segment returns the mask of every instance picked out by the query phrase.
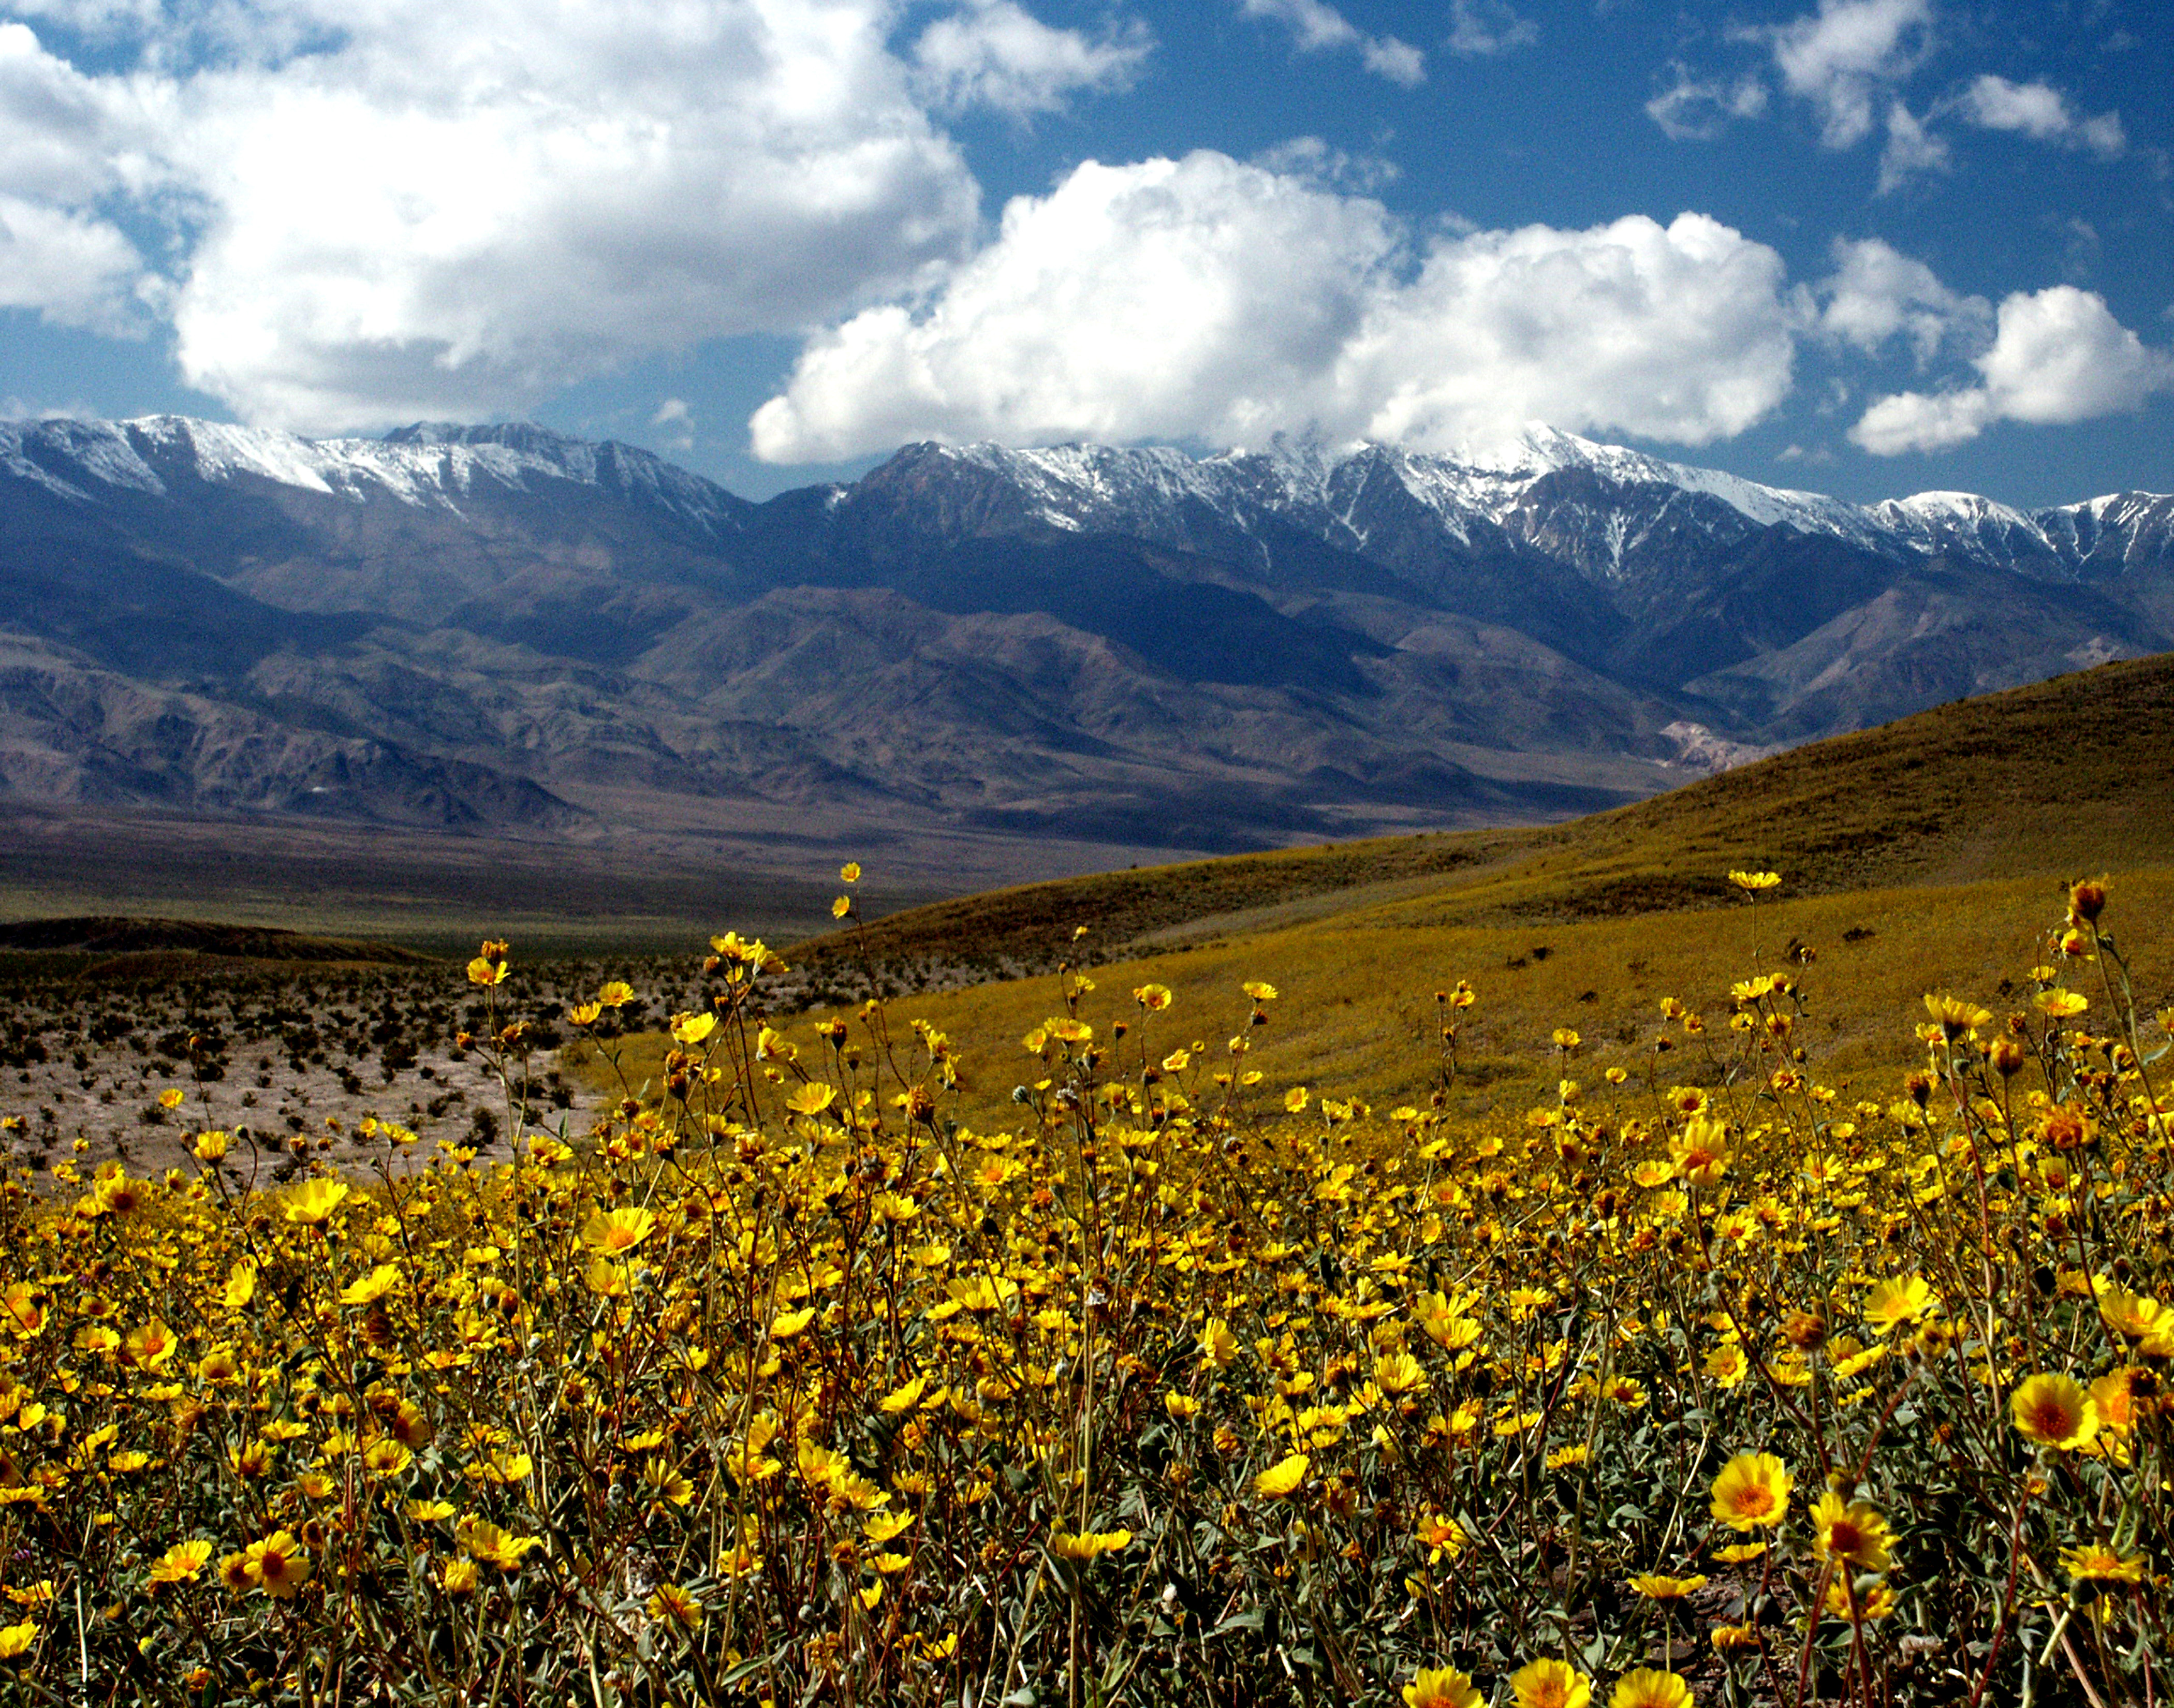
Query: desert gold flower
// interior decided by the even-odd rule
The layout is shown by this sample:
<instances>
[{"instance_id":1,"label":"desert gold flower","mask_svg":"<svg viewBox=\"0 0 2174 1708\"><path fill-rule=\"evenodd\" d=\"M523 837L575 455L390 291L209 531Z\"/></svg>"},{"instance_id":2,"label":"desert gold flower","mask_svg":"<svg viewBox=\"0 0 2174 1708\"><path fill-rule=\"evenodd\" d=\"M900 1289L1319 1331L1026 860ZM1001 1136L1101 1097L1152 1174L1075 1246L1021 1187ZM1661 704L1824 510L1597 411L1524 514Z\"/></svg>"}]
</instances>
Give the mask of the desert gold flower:
<instances>
[{"instance_id":1,"label":"desert gold flower","mask_svg":"<svg viewBox=\"0 0 2174 1708\"><path fill-rule=\"evenodd\" d=\"M1421 1386L1425 1380L1425 1373L1418 1360L1407 1353L1398 1351L1376 1359L1374 1377L1376 1386L1385 1394L1399 1395L1409 1392Z\"/></svg>"},{"instance_id":2,"label":"desert gold flower","mask_svg":"<svg viewBox=\"0 0 2174 1708\"><path fill-rule=\"evenodd\" d=\"M2055 1105L2043 1111L2037 1126L2038 1141L2058 1152L2070 1152L2091 1145L2096 1135L2097 1122L2086 1108L2073 1105Z\"/></svg>"},{"instance_id":3,"label":"desert gold flower","mask_svg":"<svg viewBox=\"0 0 2174 1708\"><path fill-rule=\"evenodd\" d=\"M171 1330L161 1321L154 1317L130 1332L124 1341L122 1349L128 1362L140 1369L154 1371L170 1360L180 1343Z\"/></svg>"},{"instance_id":4,"label":"desert gold flower","mask_svg":"<svg viewBox=\"0 0 2174 1708\"><path fill-rule=\"evenodd\" d=\"M1419 1669L1412 1683L1403 1687L1401 1694L1407 1708L1483 1708L1484 1700L1468 1674L1453 1667Z\"/></svg>"},{"instance_id":5,"label":"desert gold flower","mask_svg":"<svg viewBox=\"0 0 2174 1708\"><path fill-rule=\"evenodd\" d=\"M1657 1601L1669 1602L1685 1598L1705 1586L1708 1580L1703 1574L1681 1577L1662 1575L1640 1575L1628 1580L1629 1586L1641 1595Z\"/></svg>"},{"instance_id":6,"label":"desert gold flower","mask_svg":"<svg viewBox=\"0 0 2174 1708\"><path fill-rule=\"evenodd\" d=\"M1430 1549L1430 1563L1438 1563L1443 1557L1454 1558L1462 1552L1466 1539L1463 1529L1458 1522L1438 1513L1430 1513L1422 1519L1415 1532L1417 1539Z\"/></svg>"},{"instance_id":7,"label":"desert gold flower","mask_svg":"<svg viewBox=\"0 0 2174 1708\"><path fill-rule=\"evenodd\" d=\"M2145 1561L2141 1554L2124 1554L2113 1549L2095 1544L2086 1544L2061 1550L2061 1565L2073 1581L2140 1583L2144 1575Z\"/></svg>"},{"instance_id":8,"label":"desert gold flower","mask_svg":"<svg viewBox=\"0 0 2174 1708\"><path fill-rule=\"evenodd\" d=\"M0 1628L0 1659L9 1660L17 1659L27 1652L38 1640L41 1629L35 1619L28 1619Z\"/></svg>"},{"instance_id":9,"label":"desert gold flower","mask_svg":"<svg viewBox=\"0 0 2174 1708\"><path fill-rule=\"evenodd\" d=\"M1264 1497L1274 1498L1287 1497L1297 1490L1305 1480L1310 1463L1309 1456L1301 1453L1290 1455L1259 1473L1254 1480L1257 1492Z\"/></svg>"},{"instance_id":10,"label":"desert gold flower","mask_svg":"<svg viewBox=\"0 0 2174 1708\"><path fill-rule=\"evenodd\" d=\"M1990 1012L1965 1000L1944 994L1927 993L1923 999L1924 1008L1944 1039L1952 1042L1990 1023L1992 1017Z\"/></svg>"},{"instance_id":11,"label":"desert gold flower","mask_svg":"<svg viewBox=\"0 0 2174 1708\"><path fill-rule=\"evenodd\" d=\"M509 1572L517 1570L527 1554L544 1545L542 1538L515 1535L487 1521L473 1518L463 1520L457 1528L457 1540L470 1557Z\"/></svg>"},{"instance_id":12,"label":"desert gold flower","mask_svg":"<svg viewBox=\"0 0 2174 1708\"><path fill-rule=\"evenodd\" d=\"M581 1242L600 1256L614 1257L633 1249L648 1238L656 1227L656 1217L645 1208L624 1208L593 1214L581 1230Z\"/></svg>"},{"instance_id":13,"label":"desert gold flower","mask_svg":"<svg viewBox=\"0 0 2174 1708\"><path fill-rule=\"evenodd\" d=\"M1777 887L1782 881L1779 873L1770 871L1747 871L1732 870L1728 874L1728 881L1739 890L1748 895L1755 895Z\"/></svg>"},{"instance_id":14,"label":"desert gold flower","mask_svg":"<svg viewBox=\"0 0 2174 1708\"><path fill-rule=\"evenodd\" d=\"M879 1546L893 1540L913 1527L917 1521L913 1514L871 1511L864 1522L864 1535L869 1543Z\"/></svg>"},{"instance_id":15,"label":"desert gold flower","mask_svg":"<svg viewBox=\"0 0 2174 1708\"><path fill-rule=\"evenodd\" d=\"M1699 1115L1689 1121L1682 1135L1670 1141L1671 1155L1677 1170L1693 1186L1712 1186L1719 1181L1733 1160L1725 1124Z\"/></svg>"},{"instance_id":16,"label":"desert gold flower","mask_svg":"<svg viewBox=\"0 0 2174 1708\"><path fill-rule=\"evenodd\" d=\"M819 1115L830 1107L836 1099L837 1093L835 1088L823 1082L812 1081L796 1089L786 1100L786 1106L791 1112L810 1117Z\"/></svg>"},{"instance_id":17,"label":"desert gold flower","mask_svg":"<svg viewBox=\"0 0 2174 1708\"><path fill-rule=\"evenodd\" d=\"M2058 1374L2038 1374L2020 1384L2011 1398L2011 1412L2014 1427L2031 1441L2056 1449L2072 1450L2088 1446L2100 1430L2098 1408L2086 1390L2071 1378Z\"/></svg>"},{"instance_id":18,"label":"desert gold flower","mask_svg":"<svg viewBox=\"0 0 2174 1708\"><path fill-rule=\"evenodd\" d=\"M684 1630L693 1630L702 1622L701 1603L694 1593L679 1586L665 1584L661 1586L646 1599L646 1608L652 1618Z\"/></svg>"},{"instance_id":19,"label":"desert gold flower","mask_svg":"<svg viewBox=\"0 0 2174 1708\"><path fill-rule=\"evenodd\" d=\"M195 1580L214 1552L208 1541L197 1540L177 1543L165 1550L149 1569L149 1581L156 1584L171 1584Z\"/></svg>"},{"instance_id":20,"label":"desert gold flower","mask_svg":"<svg viewBox=\"0 0 2174 1708\"><path fill-rule=\"evenodd\" d=\"M391 1436L381 1436L369 1444L364 1453L365 1467L373 1474L388 1477L396 1476L407 1470L414 1459L413 1451Z\"/></svg>"},{"instance_id":21,"label":"desert gold flower","mask_svg":"<svg viewBox=\"0 0 2174 1708\"><path fill-rule=\"evenodd\" d=\"M2155 1384L2155 1377L2139 1366L2126 1366L2095 1380L2089 1391L2099 1413L2102 1429L2124 1434L2131 1430L2150 1407L2148 1393Z\"/></svg>"},{"instance_id":22,"label":"desert gold flower","mask_svg":"<svg viewBox=\"0 0 2174 1708\"><path fill-rule=\"evenodd\" d=\"M47 1318L47 1308L42 1294L28 1282L18 1281L10 1284L0 1296L0 1322L19 1338L32 1339L43 1332Z\"/></svg>"},{"instance_id":23,"label":"desert gold flower","mask_svg":"<svg viewBox=\"0 0 2174 1708\"><path fill-rule=\"evenodd\" d=\"M1852 1620L1874 1622L1886 1619L1895 1612L1899 1603L1893 1591L1884 1581L1875 1578L1860 1583L1847 1572L1837 1570L1830 1577L1823 1607L1828 1616L1839 1621Z\"/></svg>"},{"instance_id":24,"label":"desert gold flower","mask_svg":"<svg viewBox=\"0 0 2174 1708\"><path fill-rule=\"evenodd\" d=\"M947 1283L947 1289L953 1301L970 1313L986 1314L1005 1309L1019 1295L1019 1284L1006 1277L982 1274Z\"/></svg>"},{"instance_id":25,"label":"desert gold flower","mask_svg":"<svg viewBox=\"0 0 2174 1708\"><path fill-rule=\"evenodd\" d=\"M257 1269L255 1263L246 1259L236 1262L230 1270L222 1294L222 1301L227 1311L239 1311L247 1305L254 1296L257 1277Z\"/></svg>"},{"instance_id":26,"label":"desert gold flower","mask_svg":"<svg viewBox=\"0 0 2174 1708\"><path fill-rule=\"evenodd\" d=\"M2134 1294L2112 1282L2101 1282L2096 1287L2098 1309L2102 1321L2110 1332L2130 1340L2141 1341L2174 1327L2174 1316L2156 1299Z\"/></svg>"},{"instance_id":27,"label":"desert gold flower","mask_svg":"<svg viewBox=\"0 0 2174 1708\"><path fill-rule=\"evenodd\" d=\"M311 1180L294 1190L287 1200L284 1213L287 1221L306 1227L324 1224L350 1192L348 1184L342 1181L321 1177Z\"/></svg>"},{"instance_id":28,"label":"desert gold flower","mask_svg":"<svg viewBox=\"0 0 2174 1708\"><path fill-rule=\"evenodd\" d=\"M310 1554L289 1531L282 1530L248 1545L243 1552L244 1569L249 1582L278 1599L290 1599L310 1578L312 1568Z\"/></svg>"},{"instance_id":29,"label":"desert gold flower","mask_svg":"<svg viewBox=\"0 0 2174 1708\"><path fill-rule=\"evenodd\" d=\"M1822 1560L1832 1559L1869 1571L1884 1572L1889 1569L1891 1534L1884 1516L1866 1502L1846 1502L1839 1494L1830 1489L1813 1507L1811 1515L1815 1532L1815 1554Z\"/></svg>"},{"instance_id":30,"label":"desert gold flower","mask_svg":"<svg viewBox=\"0 0 2174 1708\"><path fill-rule=\"evenodd\" d=\"M1121 1550L1128 1547L1132 1540L1132 1532L1121 1528L1113 1531L1073 1532L1057 1530L1052 1535L1050 1545L1052 1552L1061 1558L1080 1561L1091 1560L1107 1552Z\"/></svg>"},{"instance_id":31,"label":"desert gold flower","mask_svg":"<svg viewBox=\"0 0 2174 1708\"><path fill-rule=\"evenodd\" d=\"M1733 1457L1713 1484L1710 1511L1714 1520L1742 1532L1778 1525L1785 1519L1793 1479L1781 1461L1771 1453L1744 1453Z\"/></svg>"},{"instance_id":32,"label":"desert gold flower","mask_svg":"<svg viewBox=\"0 0 2174 1708\"><path fill-rule=\"evenodd\" d=\"M401 1284L401 1272L397 1265L387 1263L376 1266L373 1270L341 1290L341 1303L349 1305L365 1305L386 1297L398 1289Z\"/></svg>"},{"instance_id":33,"label":"desert gold flower","mask_svg":"<svg viewBox=\"0 0 2174 1708\"><path fill-rule=\"evenodd\" d=\"M1866 1321L1879 1332L1885 1334L1901 1324L1916 1322L1937 1303L1929 1285L1918 1275L1878 1283L1867 1296L1863 1313Z\"/></svg>"},{"instance_id":34,"label":"desert gold flower","mask_svg":"<svg viewBox=\"0 0 2174 1708\"><path fill-rule=\"evenodd\" d=\"M1535 1659L1519 1669L1510 1680L1516 1708L1587 1708L1592 1700L1591 1681L1566 1662L1554 1659Z\"/></svg>"},{"instance_id":35,"label":"desert gold flower","mask_svg":"<svg viewBox=\"0 0 2174 1708\"><path fill-rule=\"evenodd\" d=\"M1688 1682L1676 1673L1643 1667L1625 1675L1618 1682L1611 1695L1610 1708L1691 1708L1694 1698Z\"/></svg>"},{"instance_id":36,"label":"desert gold flower","mask_svg":"<svg viewBox=\"0 0 2174 1708\"><path fill-rule=\"evenodd\" d=\"M600 1253L591 1257L584 1273L584 1284L592 1294L600 1298L625 1298L631 1295L633 1286L630 1264L613 1262Z\"/></svg>"}]
</instances>

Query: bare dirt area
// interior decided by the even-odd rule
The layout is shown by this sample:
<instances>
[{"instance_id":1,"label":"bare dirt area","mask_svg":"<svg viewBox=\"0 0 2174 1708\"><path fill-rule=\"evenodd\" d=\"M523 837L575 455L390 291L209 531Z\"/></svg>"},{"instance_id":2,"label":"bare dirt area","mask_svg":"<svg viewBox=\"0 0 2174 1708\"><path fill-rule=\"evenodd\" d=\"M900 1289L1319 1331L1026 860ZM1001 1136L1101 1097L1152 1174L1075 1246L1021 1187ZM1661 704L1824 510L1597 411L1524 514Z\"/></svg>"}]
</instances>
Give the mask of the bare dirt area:
<instances>
[{"instance_id":1,"label":"bare dirt area","mask_svg":"<svg viewBox=\"0 0 2174 1708\"><path fill-rule=\"evenodd\" d=\"M297 964L151 950L104 958L72 953L16 954L0 958L0 1113L8 1154L59 1184L116 1159L137 1176L194 1164L196 1135L214 1129L233 1137L221 1168L239 1187L263 1189L285 1181L320 1157L348 1170L370 1169L381 1157L409 1167L444 1148L504 1159L517 1131L586 1132L598 1093L557 1070L562 985L587 976L566 966L495 1007L468 983L459 965ZM497 1035L516 1018L522 1030L500 1052Z\"/></svg>"}]
</instances>

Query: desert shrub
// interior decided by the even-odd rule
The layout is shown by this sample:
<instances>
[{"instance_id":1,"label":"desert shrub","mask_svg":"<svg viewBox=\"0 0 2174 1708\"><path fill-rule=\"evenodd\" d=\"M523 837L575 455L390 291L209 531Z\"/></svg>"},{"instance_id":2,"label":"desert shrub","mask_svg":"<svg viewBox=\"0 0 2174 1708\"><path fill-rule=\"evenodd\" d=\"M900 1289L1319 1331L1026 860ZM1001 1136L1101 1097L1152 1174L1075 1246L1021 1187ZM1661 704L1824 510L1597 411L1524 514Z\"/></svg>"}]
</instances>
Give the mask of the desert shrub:
<instances>
[{"instance_id":1,"label":"desert shrub","mask_svg":"<svg viewBox=\"0 0 2174 1708\"><path fill-rule=\"evenodd\" d=\"M2158 1699L2171 1545L2165 1384L2174 1361L2165 1017L2139 1015L2098 885L2081 884L2008 1015L1928 993L1912 1068L1883 1099L1827 1087L1800 1040L1815 983L1803 955L1738 984L1726 1017L1668 1007L1683 1084L1580 1074L1584 1040L1566 1024L1557 1095L1514 1124L1465 1125L1448 1115L1468 986L1436 995L1441 1095L1384 1111L1300 1088L1268 1099L1246 1059L1279 999L1266 983L1232 992L1226 1045L1184 1044L1160 985L1105 997L1076 971L1025 1044L1011 1131L973 1132L948 1115L966 1064L928 1024L895 1030L879 1003L785 1034L760 1019L776 958L760 943L717 938L699 1005L676 1015L656 1095L631 1083L593 1132L570 1143L529 1107L519 978L500 943L474 960L463 1045L500 1065L516 1161L484 1169L457 1145L416 1166L414 1134L373 1122L376 1170L246 1194L225 1172L247 1140L203 1130L197 1176L53 1168L58 1197L12 1181L0 1202L0 1694L26 1701L1025 1703L2117 1703ZM559 1022L613 1062L631 988L614 980Z\"/></svg>"}]
</instances>

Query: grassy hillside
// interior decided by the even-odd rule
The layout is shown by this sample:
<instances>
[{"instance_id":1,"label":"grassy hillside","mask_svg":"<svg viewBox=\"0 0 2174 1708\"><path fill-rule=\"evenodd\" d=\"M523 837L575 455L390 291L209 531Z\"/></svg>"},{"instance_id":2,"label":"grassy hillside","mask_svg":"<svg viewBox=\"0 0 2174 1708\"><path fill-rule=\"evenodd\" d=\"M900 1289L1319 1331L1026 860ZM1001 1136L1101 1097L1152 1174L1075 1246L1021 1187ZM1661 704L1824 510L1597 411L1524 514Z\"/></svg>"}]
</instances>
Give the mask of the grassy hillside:
<instances>
[{"instance_id":1,"label":"grassy hillside","mask_svg":"<svg viewBox=\"0 0 2174 1708\"><path fill-rule=\"evenodd\" d=\"M1079 923L1092 928L1079 953L1098 960L1142 948L1267 929L1398 900L1425 902L1417 916L1441 923L1556 922L1723 905L1733 896L1724 873L1746 865L1782 871L1793 896L2174 864L2174 654L2108 665L2004 694L1952 704L1879 728L1802 748L1615 811L1552 827L1383 839L1121 873L1009 889L916 909L880 920L868 932L868 951L881 963L952 973L1046 967ZM825 965L854 952L850 938L835 933L800 946L799 959Z\"/></svg>"},{"instance_id":2,"label":"grassy hillside","mask_svg":"<svg viewBox=\"0 0 2174 1708\"><path fill-rule=\"evenodd\" d=\"M1095 986L1079 1011L1106 1035L1114 1021L1143 1022L1129 992L1150 981L1171 987L1176 1002L1119 1046L1138 1062L1195 1046L1195 1075L1219 1068L1251 1010L1241 982L1267 979L1283 992L1244 1065L1264 1075L1257 1097L1297 1084L1385 1103L1425 1097L1441 1071L1436 992L1468 979L1480 997L1460 1024L1455 1108L1470 1114L1521 1106L1569 1075L1598 1086L1606 1067L1624 1067L1634 1087L1714 1078L1704 1044L1662 1025L1661 998L1673 996L1725 1024L1730 984L1808 947L1803 1042L1826 1072L1848 1080L1878 1069L1884 1096L1928 991L1953 988L1994 1008L2013 997L2060 921L2063 880L2085 872L2115 874L2115 930L2139 943L2139 997L2155 1008L2174 997L2174 946L2152 927L2174 911L2174 657L2112 665L1794 751L1636 806L1555 828L1387 840L1122 873L964 899L885 918L867 927L864 954L888 985L919 991L898 1008L949 1033L965 1053L974 1118L996 1126L1011 1119L1013 1087L1033 1077L1019 1038L1061 1008L1057 960L1089 965ZM849 934L831 934L791 953L821 989L846 992L860 950ZM1778 870L1783 885L1755 903L1728 885L1728 871ZM1576 1059L1566 1062L1552 1040L1561 1026L1582 1034ZM634 1051L635 1075L652 1078L660 1045Z\"/></svg>"}]
</instances>

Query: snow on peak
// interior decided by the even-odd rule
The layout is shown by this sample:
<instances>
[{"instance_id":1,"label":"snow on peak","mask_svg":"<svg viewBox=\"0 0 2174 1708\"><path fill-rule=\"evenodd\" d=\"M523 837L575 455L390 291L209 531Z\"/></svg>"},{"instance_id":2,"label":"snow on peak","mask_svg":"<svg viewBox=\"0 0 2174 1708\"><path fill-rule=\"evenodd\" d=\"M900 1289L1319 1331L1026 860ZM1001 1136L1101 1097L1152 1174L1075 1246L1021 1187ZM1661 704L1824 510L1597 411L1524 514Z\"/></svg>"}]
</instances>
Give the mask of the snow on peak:
<instances>
[{"instance_id":1,"label":"snow on peak","mask_svg":"<svg viewBox=\"0 0 2174 1708\"><path fill-rule=\"evenodd\" d=\"M360 502L387 498L410 506L457 509L479 486L533 491L539 481L612 488L654 501L698 526L715 528L738 502L711 483L633 447L578 440L527 424L484 426L423 423L378 438L306 439L293 434L162 413L119 422L82 422L61 419L0 423L0 471L36 484L71 501L91 502L100 487L165 495L176 481L227 484L246 479Z\"/></svg>"},{"instance_id":2,"label":"snow on peak","mask_svg":"<svg viewBox=\"0 0 2174 1708\"><path fill-rule=\"evenodd\" d=\"M1119 527L1149 517L1176 529L1177 509L1190 501L1245 526L1244 516L1266 506L1289 514L1349 521L1335 496L1361 484L1350 476L1383 468L1451 532L1467 540L1476 521L1502 525L1542 479L1567 470L1583 471L1615 486L1665 488L1710 496L1761 526L1787 525L1804 532L1834 536L1874 550L1890 543L1889 532L1868 510L1819 494L1771 487L1722 472L1671 462L1629 448L1603 444L1535 423L1514 435L1467 443L1447 453L1420 452L1365 442L1331 446L1313 439L1277 435L1260 447L1237 446L1199 457L1171 446L1114 447L1080 442L1020 450L988 443L927 447L949 460L1007 478L1046 524L1069 530Z\"/></svg>"},{"instance_id":3,"label":"snow on peak","mask_svg":"<svg viewBox=\"0 0 2174 1708\"><path fill-rule=\"evenodd\" d=\"M83 481L161 495L166 488L116 424L55 417L0 423L0 469L73 502L89 502L90 495Z\"/></svg>"},{"instance_id":4,"label":"snow on peak","mask_svg":"<svg viewBox=\"0 0 2174 1708\"><path fill-rule=\"evenodd\" d=\"M1960 491L1935 490L1919 493L1875 506L1876 514L1913 516L1932 524L1964 523L1975 526L1987 522L2028 528L2031 521L2025 513L1982 495Z\"/></svg>"}]
</instances>

